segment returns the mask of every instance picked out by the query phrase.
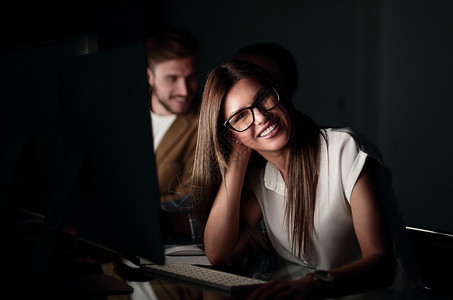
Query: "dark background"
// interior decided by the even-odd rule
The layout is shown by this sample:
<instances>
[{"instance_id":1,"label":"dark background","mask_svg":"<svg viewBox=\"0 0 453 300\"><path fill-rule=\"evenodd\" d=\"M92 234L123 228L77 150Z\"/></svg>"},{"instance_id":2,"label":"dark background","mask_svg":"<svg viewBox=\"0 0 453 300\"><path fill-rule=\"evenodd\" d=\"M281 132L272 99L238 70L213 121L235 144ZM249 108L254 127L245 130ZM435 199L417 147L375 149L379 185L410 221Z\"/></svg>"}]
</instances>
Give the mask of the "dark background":
<instances>
[{"instance_id":1,"label":"dark background","mask_svg":"<svg viewBox=\"0 0 453 300\"><path fill-rule=\"evenodd\" d=\"M453 44L453 2L448 0L316 0L184 1L180 0L154 1L137 0L130 1L60 1L55 3L28 0L3 3L0 11L1 49L8 49L80 34L96 35L99 50L139 41L162 25L173 25L186 28L200 40L202 49L201 68L202 82L210 69L244 45L257 42L277 42L290 50L296 58L299 72L298 88L293 100L297 108L309 114L319 123L338 126L352 126L368 135L381 149L386 162L393 172L395 191L404 217L408 225L444 231L452 233L453 191L451 171L453 167L452 111L453 101Z\"/></svg>"}]
</instances>

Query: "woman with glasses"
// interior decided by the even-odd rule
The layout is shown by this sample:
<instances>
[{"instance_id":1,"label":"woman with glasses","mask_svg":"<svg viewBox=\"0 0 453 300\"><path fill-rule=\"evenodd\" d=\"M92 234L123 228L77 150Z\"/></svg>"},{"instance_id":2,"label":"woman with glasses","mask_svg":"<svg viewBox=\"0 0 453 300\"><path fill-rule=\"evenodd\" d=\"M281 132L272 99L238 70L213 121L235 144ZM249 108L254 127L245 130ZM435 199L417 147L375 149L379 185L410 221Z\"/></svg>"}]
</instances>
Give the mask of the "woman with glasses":
<instances>
[{"instance_id":1,"label":"woman with glasses","mask_svg":"<svg viewBox=\"0 0 453 300\"><path fill-rule=\"evenodd\" d=\"M295 296L319 297L345 295L373 289L389 285L393 281L395 269L395 258L389 231L384 220L383 209L377 200L380 195L373 177L379 163L363 152L350 134L332 129L321 129L308 116L296 111L269 74L255 64L232 60L213 70L208 76L202 100L198 140L191 191L195 214L202 227L206 255L213 265L228 264L237 255L241 253L250 240L250 232L263 217L272 246L283 259L317 270L299 279L290 281L271 281L254 292L252 296L273 299L278 294L293 300Z\"/></svg>"}]
</instances>

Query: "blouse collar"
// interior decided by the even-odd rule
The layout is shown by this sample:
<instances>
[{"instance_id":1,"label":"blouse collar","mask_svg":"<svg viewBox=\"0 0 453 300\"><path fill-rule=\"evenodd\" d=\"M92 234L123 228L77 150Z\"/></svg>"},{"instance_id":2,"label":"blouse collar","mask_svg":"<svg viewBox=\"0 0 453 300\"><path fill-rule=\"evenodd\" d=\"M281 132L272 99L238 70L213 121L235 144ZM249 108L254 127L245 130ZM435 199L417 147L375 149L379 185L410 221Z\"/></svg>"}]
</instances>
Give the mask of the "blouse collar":
<instances>
[{"instance_id":1,"label":"blouse collar","mask_svg":"<svg viewBox=\"0 0 453 300\"><path fill-rule=\"evenodd\" d=\"M286 192L286 185L284 180L279 170L272 164L268 162L267 163L265 169L264 180L265 186L266 188L275 192L283 196L285 196Z\"/></svg>"}]
</instances>

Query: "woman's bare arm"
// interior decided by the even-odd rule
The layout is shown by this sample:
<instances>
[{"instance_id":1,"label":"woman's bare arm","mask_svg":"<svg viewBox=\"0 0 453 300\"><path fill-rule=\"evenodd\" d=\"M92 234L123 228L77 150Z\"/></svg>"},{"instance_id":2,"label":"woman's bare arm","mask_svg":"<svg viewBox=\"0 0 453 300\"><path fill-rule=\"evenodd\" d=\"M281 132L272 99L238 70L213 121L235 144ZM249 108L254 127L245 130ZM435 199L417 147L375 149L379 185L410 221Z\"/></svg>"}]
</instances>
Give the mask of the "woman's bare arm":
<instances>
[{"instance_id":1,"label":"woman's bare arm","mask_svg":"<svg viewBox=\"0 0 453 300\"><path fill-rule=\"evenodd\" d=\"M379 191L375 174L376 162L372 161L367 161L364 169L353 189L350 201L354 228L358 240L362 255L362 259L350 264L330 271L335 276L338 287L337 293L342 294L346 294L358 292L386 286L392 283L395 271L395 259L392 244L390 231L388 227L388 223L385 219L385 213L382 201L379 198Z\"/></svg>"},{"instance_id":2,"label":"woman's bare arm","mask_svg":"<svg viewBox=\"0 0 453 300\"><path fill-rule=\"evenodd\" d=\"M244 227L255 226L258 222L261 215L261 210L252 193L243 193L243 184L248 163L251 153L251 149L246 149L242 151L233 151L230 156L228 168L225 177L220 186L216 197L213 203L206 225L204 233L204 242L206 255L211 263L215 265L228 263L232 257L240 253L244 249L247 242L247 238L243 229ZM247 226L241 226L240 221L247 223Z\"/></svg>"}]
</instances>

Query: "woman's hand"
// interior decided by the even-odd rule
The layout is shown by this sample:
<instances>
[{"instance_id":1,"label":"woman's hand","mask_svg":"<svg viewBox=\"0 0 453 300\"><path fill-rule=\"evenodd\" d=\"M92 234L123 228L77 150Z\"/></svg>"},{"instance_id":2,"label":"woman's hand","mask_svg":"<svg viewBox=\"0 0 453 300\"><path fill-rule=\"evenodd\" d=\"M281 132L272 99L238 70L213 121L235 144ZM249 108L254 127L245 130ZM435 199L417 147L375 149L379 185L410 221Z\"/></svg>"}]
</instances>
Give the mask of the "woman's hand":
<instances>
[{"instance_id":1,"label":"woman's hand","mask_svg":"<svg viewBox=\"0 0 453 300\"><path fill-rule=\"evenodd\" d=\"M321 284L315 281L312 276L306 276L302 278L297 280L272 280L256 289L247 299L248 300L282 299L321 299Z\"/></svg>"}]
</instances>

